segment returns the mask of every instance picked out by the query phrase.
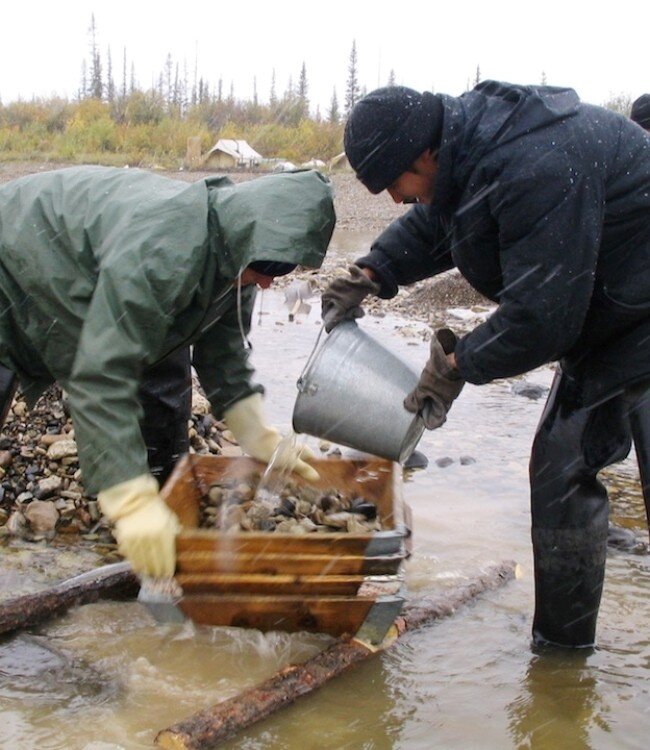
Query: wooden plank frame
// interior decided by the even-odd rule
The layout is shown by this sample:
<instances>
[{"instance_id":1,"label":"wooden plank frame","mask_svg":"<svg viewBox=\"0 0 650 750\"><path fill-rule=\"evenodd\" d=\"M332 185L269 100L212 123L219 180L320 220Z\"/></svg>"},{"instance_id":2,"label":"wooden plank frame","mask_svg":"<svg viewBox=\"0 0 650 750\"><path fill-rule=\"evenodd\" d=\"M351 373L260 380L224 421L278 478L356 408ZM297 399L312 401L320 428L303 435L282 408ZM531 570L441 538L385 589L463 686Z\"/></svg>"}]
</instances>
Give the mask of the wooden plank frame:
<instances>
[{"instance_id":1,"label":"wooden plank frame","mask_svg":"<svg viewBox=\"0 0 650 750\"><path fill-rule=\"evenodd\" d=\"M262 475L267 466L248 457L186 455L177 466L160 494L180 519L182 530L177 539L177 581L185 592L178 606L192 620L201 624L252 627L264 630L307 630L337 635L356 632L370 613L377 598L381 596L381 585L374 596L358 596L357 592L368 575L383 576L393 584L406 554L405 544L409 533L404 521L405 513L401 490L401 467L388 460L372 457L358 459L324 458L311 461L321 477L318 483L309 485L323 490L332 489L362 496L377 505L384 530L368 534L320 533L298 535L258 532L224 533L216 529L198 529L201 501L215 482L247 480ZM291 477L298 484L307 484L301 477Z\"/></svg>"}]
</instances>

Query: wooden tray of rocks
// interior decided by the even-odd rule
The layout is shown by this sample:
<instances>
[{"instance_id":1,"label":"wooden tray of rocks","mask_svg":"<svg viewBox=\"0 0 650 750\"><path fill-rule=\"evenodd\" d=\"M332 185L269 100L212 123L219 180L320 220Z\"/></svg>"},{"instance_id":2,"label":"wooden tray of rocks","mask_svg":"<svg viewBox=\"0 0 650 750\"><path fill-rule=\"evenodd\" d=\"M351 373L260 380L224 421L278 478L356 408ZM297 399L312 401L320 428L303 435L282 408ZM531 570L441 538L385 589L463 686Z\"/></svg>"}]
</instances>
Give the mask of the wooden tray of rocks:
<instances>
[{"instance_id":1,"label":"wooden tray of rocks","mask_svg":"<svg viewBox=\"0 0 650 750\"><path fill-rule=\"evenodd\" d=\"M270 630L326 632L335 635L361 633L368 641L379 642L402 606L400 569L407 552L408 529L401 489L401 466L376 457L349 459L334 457L312 460L321 480L310 485L295 474L288 479L264 473L266 466L250 458L191 454L181 459L160 494L180 519L182 530L177 539L177 567L175 579L184 592L178 606L187 617L199 624L238 626ZM258 483L264 475L264 485L270 480L284 491L269 501L275 514L260 521Z\"/></svg>"}]
</instances>

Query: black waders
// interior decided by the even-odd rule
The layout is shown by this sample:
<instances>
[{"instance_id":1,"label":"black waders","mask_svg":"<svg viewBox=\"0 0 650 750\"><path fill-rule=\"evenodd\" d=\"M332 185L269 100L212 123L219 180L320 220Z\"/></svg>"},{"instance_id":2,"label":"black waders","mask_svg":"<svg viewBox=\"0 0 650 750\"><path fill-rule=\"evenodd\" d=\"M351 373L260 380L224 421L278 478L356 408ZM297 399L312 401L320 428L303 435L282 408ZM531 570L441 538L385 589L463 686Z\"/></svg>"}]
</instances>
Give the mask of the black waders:
<instances>
[{"instance_id":1,"label":"black waders","mask_svg":"<svg viewBox=\"0 0 650 750\"><path fill-rule=\"evenodd\" d=\"M597 478L598 470L627 457L634 438L644 489L645 504L648 511L648 481L650 477L650 383L634 387L590 409L580 406L573 381L565 375L557 373L535 437L530 462L532 533L535 573L535 612L532 635L536 642L569 647L594 646L597 618L604 578L608 528L608 502L606 488Z\"/></svg>"}]
</instances>

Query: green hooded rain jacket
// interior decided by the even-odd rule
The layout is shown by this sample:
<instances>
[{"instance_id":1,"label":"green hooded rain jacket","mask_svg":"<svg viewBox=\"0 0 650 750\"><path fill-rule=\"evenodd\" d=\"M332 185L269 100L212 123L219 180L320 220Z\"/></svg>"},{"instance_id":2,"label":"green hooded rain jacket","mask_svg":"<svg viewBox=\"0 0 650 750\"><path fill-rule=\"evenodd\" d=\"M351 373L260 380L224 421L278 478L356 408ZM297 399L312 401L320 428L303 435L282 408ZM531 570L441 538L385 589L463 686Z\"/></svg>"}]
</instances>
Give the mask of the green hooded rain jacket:
<instances>
[{"instance_id":1,"label":"green hooded rain jacket","mask_svg":"<svg viewBox=\"0 0 650 750\"><path fill-rule=\"evenodd\" d=\"M38 174L12 181L0 187L0 362L17 374L30 405L55 380L68 392L85 485L93 493L148 472L146 449L138 426L142 411L136 395L143 370L179 348L193 344L193 366L217 416L240 399L263 389L253 382L244 336L249 332L255 286L242 287L238 304L237 275L255 260L279 261L320 268L334 227L335 220L330 183L316 171L301 171L269 176L237 184L222 176L188 184L139 170L98 167L79 167Z\"/></svg>"}]
</instances>

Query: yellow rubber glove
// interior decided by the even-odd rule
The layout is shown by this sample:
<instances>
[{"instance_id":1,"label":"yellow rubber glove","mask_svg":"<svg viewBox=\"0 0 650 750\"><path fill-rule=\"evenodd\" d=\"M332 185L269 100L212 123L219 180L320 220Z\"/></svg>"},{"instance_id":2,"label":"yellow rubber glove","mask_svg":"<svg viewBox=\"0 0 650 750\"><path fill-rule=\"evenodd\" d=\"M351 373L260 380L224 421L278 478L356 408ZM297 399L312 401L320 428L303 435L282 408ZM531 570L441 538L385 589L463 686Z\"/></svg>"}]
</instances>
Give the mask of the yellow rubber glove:
<instances>
[{"instance_id":1,"label":"yellow rubber glove","mask_svg":"<svg viewBox=\"0 0 650 750\"><path fill-rule=\"evenodd\" d=\"M244 452L261 461L269 463L282 439L279 432L265 423L263 411L262 397L259 393L255 393L237 402L224 413L225 422ZM313 453L304 445L292 446L286 443L282 448L280 456L276 457L277 468L289 468L310 482L318 480L319 476L315 469L305 462L302 458L313 458Z\"/></svg>"},{"instance_id":2,"label":"yellow rubber glove","mask_svg":"<svg viewBox=\"0 0 650 750\"><path fill-rule=\"evenodd\" d=\"M150 474L145 474L118 484L99 493L98 499L101 510L115 525L115 535L120 553L129 560L135 572L157 578L173 577L176 561L175 538L181 527L176 516L159 496L157 482Z\"/></svg>"}]
</instances>

